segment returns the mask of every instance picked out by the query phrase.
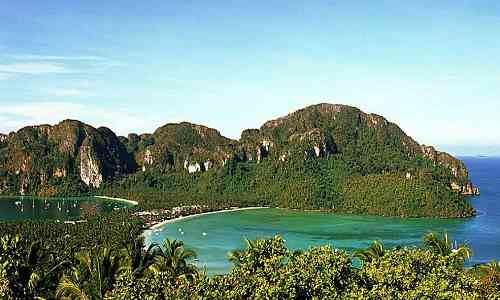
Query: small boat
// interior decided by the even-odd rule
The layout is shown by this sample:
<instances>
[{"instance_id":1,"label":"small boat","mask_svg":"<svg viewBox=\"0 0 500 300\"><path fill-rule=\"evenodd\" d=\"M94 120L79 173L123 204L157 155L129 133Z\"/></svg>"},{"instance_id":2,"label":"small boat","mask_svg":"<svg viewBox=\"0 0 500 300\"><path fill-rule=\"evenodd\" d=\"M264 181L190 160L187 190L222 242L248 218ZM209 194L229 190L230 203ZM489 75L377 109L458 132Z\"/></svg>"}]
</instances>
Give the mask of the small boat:
<instances>
[{"instance_id":1,"label":"small boat","mask_svg":"<svg viewBox=\"0 0 500 300\"><path fill-rule=\"evenodd\" d=\"M16 201L15 204L17 206L21 205L23 203L20 201Z\"/></svg>"},{"instance_id":2,"label":"small boat","mask_svg":"<svg viewBox=\"0 0 500 300\"><path fill-rule=\"evenodd\" d=\"M202 233L203 236L207 236L207 233L205 232Z\"/></svg>"}]
</instances>

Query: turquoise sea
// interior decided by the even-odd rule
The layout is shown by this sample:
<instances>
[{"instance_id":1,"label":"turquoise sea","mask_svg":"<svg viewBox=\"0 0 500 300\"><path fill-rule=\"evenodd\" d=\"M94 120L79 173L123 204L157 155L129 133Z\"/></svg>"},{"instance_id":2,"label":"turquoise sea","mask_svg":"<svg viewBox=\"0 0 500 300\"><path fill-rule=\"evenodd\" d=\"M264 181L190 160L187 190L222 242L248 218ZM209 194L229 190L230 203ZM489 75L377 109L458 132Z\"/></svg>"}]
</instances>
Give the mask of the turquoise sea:
<instances>
[{"instance_id":1,"label":"turquoise sea","mask_svg":"<svg viewBox=\"0 0 500 300\"><path fill-rule=\"evenodd\" d=\"M51 198L15 197L0 197L0 220L5 221L40 220L54 219L55 220L66 220L77 219L81 216L89 215L93 215L105 212L111 212L112 210L131 206L131 204L124 202L93 197L71 198Z\"/></svg>"},{"instance_id":2,"label":"turquoise sea","mask_svg":"<svg viewBox=\"0 0 500 300\"><path fill-rule=\"evenodd\" d=\"M283 236L288 246L294 249L306 249L312 246L329 244L349 251L366 247L374 240L381 240L388 248L398 245L421 245L422 236L429 231L448 232L451 238L460 243L466 243L473 248L474 255L469 265L485 262L494 259L500 259L500 158L462 157L469 169L472 181L481 188L481 196L470 199L479 214L475 218L455 220L429 219L406 219L363 216L343 215L315 212L306 212L277 209L265 209L222 213L197 217L168 224L158 231L149 233L146 243L160 242L165 238L178 239L182 240L199 254L198 266L207 266L209 274L218 274L227 272L231 266L227 259L227 253L232 250L244 247L246 239L251 239L271 237L278 234Z\"/></svg>"}]
</instances>

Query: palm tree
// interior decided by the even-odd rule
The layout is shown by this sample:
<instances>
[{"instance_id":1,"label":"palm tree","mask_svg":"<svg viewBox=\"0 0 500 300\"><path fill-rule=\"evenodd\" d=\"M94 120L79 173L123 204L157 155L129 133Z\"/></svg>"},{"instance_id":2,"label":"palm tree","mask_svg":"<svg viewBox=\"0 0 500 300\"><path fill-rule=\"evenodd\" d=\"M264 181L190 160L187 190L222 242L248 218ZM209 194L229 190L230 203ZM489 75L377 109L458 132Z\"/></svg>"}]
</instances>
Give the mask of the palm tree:
<instances>
[{"instance_id":1,"label":"palm tree","mask_svg":"<svg viewBox=\"0 0 500 300\"><path fill-rule=\"evenodd\" d=\"M236 266L240 266L241 265L243 256L246 251L251 250L254 246L254 242L250 240L246 239L246 245L247 243L246 250L238 250L240 249L230 251L228 254L228 260Z\"/></svg>"},{"instance_id":2,"label":"palm tree","mask_svg":"<svg viewBox=\"0 0 500 300\"><path fill-rule=\"evenodd\" d=\"M492 261L486 264L484 264L480 266L480 269L486 273L499 273L500 275L500 262L495 260Z\"/></svg>"},{"instance_id":3,"label":"palm tree","mask_svg":"<svg viewBox=\"0 0 500 300\"><path fill-rule=\"evenodd\" d=\"M196 253L192 250L185 248L182 241L165 239L163 246L156 254L154 264L149 267L150 270L157 274L169 273L174 279L186 278L191 281L195 278L198 273L198 268L194 265L189 263L188 261L197 257Z\"/></svg>"},{"instance_id":4,"label":"palm tree","mask_svg":"<svg viewBox=\"0 0 500 300\"><path fill-rule=\"evenodd\" d=\"M236 266L240 266L241 264L241 262L244 251L240 250L233 250L228 253L228 258L229 262L233 263L235 267Z\"/></svg>"},{"instance_id":5,"label":"palm tree","mask_svg":"<svg viewBox=\"0 0 500 300\"><path fill-rule=\"evenodd\" d=\"M44 249L40 241L32 242L26 252L21 247L22 238L18 235L14 236L7 235L2 238L0 244L0 260L3 261L2 268L5 273L4 279L9 281L13 296L20 298L33 298L45 291L56 272L65 265L70 263L65 261L55 264L53 255Z\"/></svg>"},{"instance_id":6,"label":"palm tree","mask_svg":"<svg viewBox=\"0 0 500 300\"><path fill-rule=\"evenodd\" d=\"M459 258L463 260L472 256L472 251L468 246L461 244L462 245L457 245L449 240L448 234L445 231L443 238L439 238L436 233L430 232L424 236L424 245L428 248L433 252L439 255L444 256L450 256Z\"/></svg>"},{"instance_id":7,"label":"palm tree","mask_svg":"<svg viewBox=\"0 0 500 300\"><path fill-rule=\"evenodd\" d=\"M77 265L73 267L71 273L62 277L56 291L56 297L62 299L79 299L83 300L90 299L103 299L107 292L111 291L118 276L123 270L123 256L117 255L107 246L102 246L92 251L84 250L76 254Z\"/></svg>"},{"instance_id":8,"label":"palm tree","mask_svg":"<svg viewBox=\"0 0 500 300\"><path fill-rule=\"evenodd\" d=\"M375 241L367 248L362 250L358 250L354 252L354 257L356 257L360 259L363 263L370 263L381 258L385 255L385 251L384 246L380 241Z\"/></svg>"},{"instance_id":9,"label":"palm tree","mask_svg":"<svg viewBox=\"0 0 500 300\"><path fill-rule=\"evenodd\" d=\"M18 268L19 277L19 282L28 288L28 292L34 295L45 286L47 286L46 282L54 279L51 276L65 266L70 265L69 261L65 260L53 265L55 261L53 255L48 253L42 248L42 244L39 240L30 245L29 251L25 260ZM51 266L49 270L42 267L43 263L46 266Z\"/></svg>"},{"instance_id":10,"label":"palm tree","mask_svg":"<svg viewBox=\"0 0 500 300\"><path fill-rule=\"evenodd\" d=\"M141 235L141 237L135 238L130 242L124 245L124 255L126 262L125 262L128 267L134 276L141 277L147 269L153 265L155 261L155 257L161 254L161 250L160 246L156 243L151 244L145 251L144 248L144 239Z\"/></svg>"},{"instance_id":11,"label":"palm tree","mask_svg":"<svg viewBox=\"0 0 500 300\"><path fill-rule=\"evenodd\" d=\"M500 262L494 260L488 263L478 266L478 274L484 289L487 293L492 293L492 294L500 292Z\"/></svg>"}]
</instances>

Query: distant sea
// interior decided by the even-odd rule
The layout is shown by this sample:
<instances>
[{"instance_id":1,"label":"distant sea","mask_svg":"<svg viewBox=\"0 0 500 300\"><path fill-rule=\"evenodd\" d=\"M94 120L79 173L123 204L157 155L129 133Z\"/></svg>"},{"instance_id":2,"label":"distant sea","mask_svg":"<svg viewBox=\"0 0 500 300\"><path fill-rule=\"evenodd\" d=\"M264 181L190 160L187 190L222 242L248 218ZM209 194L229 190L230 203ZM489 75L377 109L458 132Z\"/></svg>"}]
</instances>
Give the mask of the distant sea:
<instances>
[{"instance_id":1,"label":"distant sea","mask_svg":"<svg viewBox=\"0 0 500 300\"><path fill-rule=\"evenodd\" d=\"M271 237L277 234L282 235L291 249L306 249L312 246L329 244L350 251L366 247L374 240L380 240L389 248L397 245L410 246L418 246L422 244L422 236L429 231L435 231L439 233L448 232L451 238L459 243L466 243L472 248L474 255L468 265L485 262L495 259L500 259L500 158L476 157L461 157L469 168L471 180L481 189L481 196L469 199L478 212L478 217L462 220L420 219L405 219L364 216L342 215L314 212L305 212L276 209L268 209L234 212L203 216L166 225L161 231L152 233L145 242L161 242L165 237L182 240L199 254L198 265L207 267L209 274L218 274L228 272L231 266L227 259L227 253L231 250L244 247L246 238L250 239Z\"/></svg>"}]
</instances>

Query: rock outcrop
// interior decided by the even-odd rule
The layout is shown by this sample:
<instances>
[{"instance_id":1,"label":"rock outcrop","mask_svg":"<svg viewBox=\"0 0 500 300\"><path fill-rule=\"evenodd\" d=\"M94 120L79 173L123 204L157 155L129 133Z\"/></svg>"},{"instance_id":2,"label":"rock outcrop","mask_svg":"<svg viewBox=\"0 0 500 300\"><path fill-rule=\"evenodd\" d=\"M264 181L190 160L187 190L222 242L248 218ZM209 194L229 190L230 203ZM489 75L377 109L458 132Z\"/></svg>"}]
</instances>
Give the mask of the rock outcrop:
<instances>
[{"instance_id":1,"label":"rock outcrop","mask_svg":"<svg viewBox=\"0 0 500 300\"><path fill-rule=\"evenodd\" d=\"M435 164L443 166L451 170L452 175L457 179L451 183L451 188L455 191L468 196L472 196L480 194L479 188L475 187L469 179L468 171L464 163L447 153L437 151L434 147L430 146L422 145L421 148L421 152L423 156L427 158ZM461 184L458 182L462 182Z\"/></svg>"},{"instance_id":2,"label":"rock outcrop","mask_svg":"<svg viewBox=\"0 0 500 300\"><path fill-rule=\"evenodd\" d=\"M315 158L324 157L336 153L336 146L331 135L330 135L323 130L318 128L317 128L301 133L296 133L292 135L288 138L289 144L293 145L297 145L300 150L304 152L306 158L317 157Z\"/></svg>"},{"instance_id":3,"label":"rock outcrop","mask_svg":"<svg viewBox=\"0 0 500 300\"><path fill-rule=\"evenodd\" d=\"M191 123L184 122L179 124L171 123L157 129L151 136L150 140L151 144L147 149L151 149L152 157L152 167L163 172L188 170L188 172L193 173L210 169L214 167L222 167L228 156L232 156L235 150L237 142L222 136L217 130ZM139 150L139 158L141 155L141 150Z\"/></svg>"},{"instance_id":4,"label":"rock outcrop","mask_svg":"<svg viewBox=\"0 0 500 300\"><path fill-rule=\"evenodd\" d=\"M128 174L133 171L133 160L127 152L125 147L111 130L104 128L96 129L79 121L67 120L53 126L47 125L29 126L9 135L5 142L4 151L0 152L0 169L4 176L0 176L0 181L3 181L4 190L18 191L22 194L36 192L41 186L48 185L55 179L72 181L79 180L89 187L97 188L106 180L111 180L117 176Z\"/></svg>"},{"instance_id":5,"label":"rock outcrop","mask_svg":"<svg viewBox=\"0 0 500 300\"><path fill-rule=\"evenodd\" d=\"M87 185L95 188L99 188L103 181L102 168L100 161L98 161L94 152L91 146L86 142L80 149L80 154L79 152L80 160L80 177L83 182Z\"/></svg>"}]
</instances>

